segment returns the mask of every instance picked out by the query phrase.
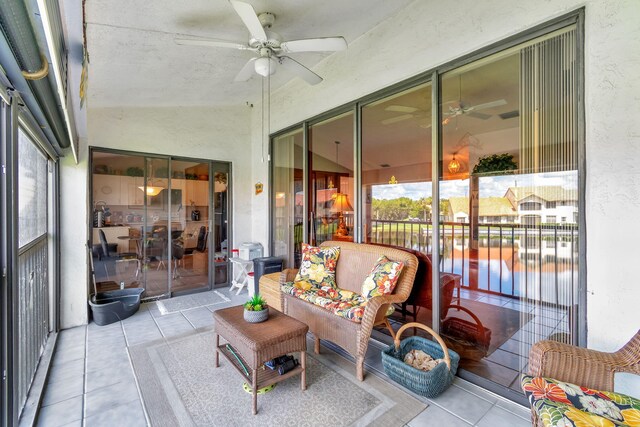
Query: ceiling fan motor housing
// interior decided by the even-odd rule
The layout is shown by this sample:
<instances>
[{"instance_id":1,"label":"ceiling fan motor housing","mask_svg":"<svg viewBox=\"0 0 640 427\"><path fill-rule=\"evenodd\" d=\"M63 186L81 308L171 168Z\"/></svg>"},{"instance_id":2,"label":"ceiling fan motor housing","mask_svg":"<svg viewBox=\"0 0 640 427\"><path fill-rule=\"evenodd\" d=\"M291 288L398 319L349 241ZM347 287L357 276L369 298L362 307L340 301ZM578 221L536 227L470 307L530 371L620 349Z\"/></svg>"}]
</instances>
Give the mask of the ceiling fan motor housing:
<instances>
[{"instance_id":1,"label":"ceiling fan motor housing","mask_svg":"<svg viewBox=\"0 0 640 427\"><path fill-rule=\"evenodd\" d=\"M271 27L275 21L276 16L272 13L269 12L259 13L258 18L260 22L265 29L271 28Z\"/></svg>"},{"instance_id":2,"label":"ceiling fan motor housing","mask_svg":"<svg viewBox=\"0 0 640 427\"><path fill-rule=\"evenodd\" d=\"M269 30L265 30L267 37L266 41L253 38L250 39L249 44L252 48L258 49L262 47L266 47L275 49L279 49L281 44L281 36L277 33L273 31Z\"/></svg>"}]
</instances>

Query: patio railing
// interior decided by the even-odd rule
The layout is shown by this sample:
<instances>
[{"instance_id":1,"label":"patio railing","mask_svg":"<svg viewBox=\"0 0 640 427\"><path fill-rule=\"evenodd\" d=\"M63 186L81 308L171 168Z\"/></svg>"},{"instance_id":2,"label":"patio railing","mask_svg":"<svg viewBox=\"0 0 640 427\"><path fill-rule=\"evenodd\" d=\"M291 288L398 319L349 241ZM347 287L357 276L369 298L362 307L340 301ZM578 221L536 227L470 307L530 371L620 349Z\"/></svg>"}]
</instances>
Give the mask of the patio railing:
<instances>
[{"instance_id":1,"label":"patio railing","mask_svg":"<svg viewBox=\"0 0 640 427\"><path fill-rule=\"evenodd\" d=\"M439 243L441 256L440 263L441 271L462 275L462 287L492 294L529 299L552 304L573 305L572 290L577 281L578 231L576 224L543 224L537 225L482 223L477 228L477 245L471 245L470 223L441 222ZM370 242L407 247L428 254L432 254L432 227L428 222L410 221L372 220L369 238Z\"/></svg>"}]
</instances>

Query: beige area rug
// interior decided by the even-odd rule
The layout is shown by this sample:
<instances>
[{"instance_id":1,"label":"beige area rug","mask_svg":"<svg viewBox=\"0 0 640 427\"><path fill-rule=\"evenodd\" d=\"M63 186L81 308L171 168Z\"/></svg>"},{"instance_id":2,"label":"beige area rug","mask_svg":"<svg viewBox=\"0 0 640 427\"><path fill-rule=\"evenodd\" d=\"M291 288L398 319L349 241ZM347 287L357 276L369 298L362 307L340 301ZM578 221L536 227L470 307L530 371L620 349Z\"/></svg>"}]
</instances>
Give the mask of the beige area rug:
<instances>
[{"instance_id":1,"label":"beige area rug","mask_svg":"<svg viewBox=\"0 0 640 427\"><path fill-rule=\"evenodd\" d=\"M356 380L354 364L327 350L321 355L310 354L307 360L307 391L300 391L300 376L295 376L278 384L274 390L258 397L258 415L251 414L251 396L242 389L243 379L222 355L219 368L214 368L214 334L210 328L174 338L156 341L129 348L132 361L147 413L153 426L363 426L368 425L403 426L426 408L426 404L369 372L363 383Z\"/></svg>"}]
</instances>

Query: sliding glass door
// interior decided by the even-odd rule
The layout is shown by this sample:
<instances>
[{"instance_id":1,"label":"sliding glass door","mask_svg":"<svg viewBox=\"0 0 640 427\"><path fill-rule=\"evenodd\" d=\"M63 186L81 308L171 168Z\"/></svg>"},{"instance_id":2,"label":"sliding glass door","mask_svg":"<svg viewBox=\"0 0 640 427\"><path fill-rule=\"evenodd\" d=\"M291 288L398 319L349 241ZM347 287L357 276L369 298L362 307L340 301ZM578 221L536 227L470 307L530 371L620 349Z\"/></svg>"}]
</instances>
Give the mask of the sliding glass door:
<instances>
[{"instance_id":1,"label":"sliding glass door","mask_svg":"<svg viewBox=\"0 0 640 427\"><path fill-rule=\"evenodd\" d=\"M440 272L455 275L455 283L440 289L440 301L450 307L442 311L441 333L462 357L461 368L518 392L520 374L526 370L531 344L543 338L575 343L576 295L578 276L578 202L576 62L575 29L571 27L441 75L440 107L442 143L439 186L441 247Z\"/></svg>"},{"instance_id":2,"label":"sliding glass door","mask_svg":"<svg viewBox=\"0 0 640 427\"><path fill-rule=\"evenodd\" d=\"M309 241L317 245L328 240L353 241L354 231L354 209L352 204L355 199L354 182L354 116L352 111L312 125L309 130L309 192L310 220Z\"/></svg>"},{"instance_id":3,"label":"sliding glass door","mask_svg":"<svg viewBox=\"0 0 640 427\"><path fill-rule=\"evenodd\" d=\"M229 271L229 260L230 214L230 168L228 163L218 162L211 162L213 194L211 224L212 235L211 240L213 251L212 256L214 268L212 282L215 287L224 286L230 282Z\"/></svg>"},{"instance_id":4,"label":"sliding glass door","mask_svg":"<svg viewBox=\"0 0 640 427\"><path fill-rule=\"evenodd\" d=\"M290 268L299 267L301 256L301 245L303 238L303 231L304 223L303 219L304 199L305 195L303 173L303 129L297 129L275 138L272 144L272 197L271 201L272 209L271 225L273 246L273 255L284 259L286 267Z\"/></svg>"},{"instance_id":5,"label":"sliding glass door","mask_svg":"<svg viewBox=\"0 0 640 427\"><path fill-rule=\"evenodd\" d=\"M92 152L92 202L93 206L91 251L96 289L101 291L130 287L141 287L145 289L144 298L166 297L176 293L193 292L227 284L229 205L228 191L230 167L227 163L164 157L154 157L128 153L94 150Z\"/></svg>"},{"instance_id":6,"label":"sliding glass door","mask_svg":"<svg viewBox=\"0 0 640 427\"><path fill-rule=\"evenodd\" d=\"M208 288L209 284L209 212L210 199L209 178L209 163L184 160L171 160L171 192L172 200L171 207L172 224L171 239L172 273L172 292L178 292L188 291L201 288Z\"/></svg>"},{"instance_id":7,"label":"sliding glass door","mask_svg":"<svg viewBox=\"0 0 640 427\"><path fill-rule=\"evenodd\" d=\"M272 146L272 253L288 260L288 266L299 266L299 241L304 240L317 245L327 240L354 241L408 248L418 256L423 267L408 299L389 316L394 329L409 321L417 321L439 330L446 342L462 356L459 375L523 402L518 379L527 370L529 349L534 342L547 338L576 345L583 336L584 310L579 301L580 260L584 258L584 244L580 245L583 189L579 187L579 122L580 62L575 24L510 43L504 50L461 60L459 66L450 66L354 102L350 111L338 113L327 120L327 113L273 139ZM377 339L388 340L384 327L373 334ZM307 225L305 234L295 232Z\"/></svg>"},{"instance_id":8,"label":"sliding glass door","mask_svg":"<svg viewBox=\"0 0 640 427\"><path fill-rule=\"evenodd\" d=\"M427 83L387 97L364 106L362 110L362 204L363 242L386 244L410 248L427 252L430 244L431 192L432 148L431 85Z\"/></svg>"},{"instance_id":9,"label":"sliding glass door","mask_svg":"<svg viewBox=\"0 0 640 427\"><path fill-rule=\"evenodd\" d=\"M48 167L53 166L48 157L39 147L35 138L20 126L18 130L17 157L18 183L18 225L17 282L14 288L15 302L15 353L17 384L15 397L18 412L22 411L37 368L40 357L44 350L51 329L49 312L51 308L50 296L52 279L50 270L51 238L53 231L49 226L50 207L49 190L52 183Z\"/></svg>"}]
</instances>

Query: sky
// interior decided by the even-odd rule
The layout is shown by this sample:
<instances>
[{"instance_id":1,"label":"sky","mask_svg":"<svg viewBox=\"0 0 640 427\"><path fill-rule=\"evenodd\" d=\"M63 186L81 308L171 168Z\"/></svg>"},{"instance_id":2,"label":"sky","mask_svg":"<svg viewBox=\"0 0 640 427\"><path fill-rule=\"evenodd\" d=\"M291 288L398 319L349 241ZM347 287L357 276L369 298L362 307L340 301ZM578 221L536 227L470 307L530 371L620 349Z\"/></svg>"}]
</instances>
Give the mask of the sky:
<instances>
[{"instance_id":1,"label":"sky","mask_svg":"<svg viewBox=\"0 0 640 427\"><path fill-rule=\"evenodd\" d=\"M536 174L527 174L485 177L479 178L480 192L480 197L503 197L509 187L540 186L561 186L567 189L578 189L577 171L562 171ZM432 195L432 186L431 182L375 185L372 190L372 198L377 199L395 199L401 197L406 197L415 200ZM446 199L453 197L468 197L469 179L463 180L452 180L442 181L440 188L441 198Z\"/></svg>"}]
</instances>

